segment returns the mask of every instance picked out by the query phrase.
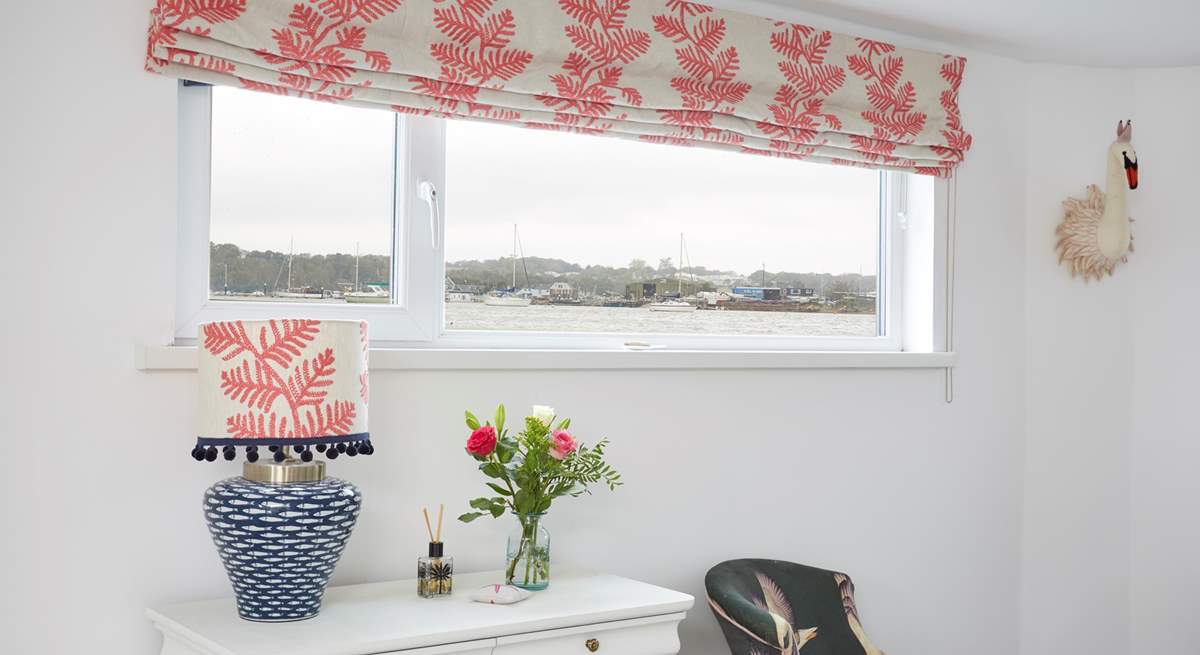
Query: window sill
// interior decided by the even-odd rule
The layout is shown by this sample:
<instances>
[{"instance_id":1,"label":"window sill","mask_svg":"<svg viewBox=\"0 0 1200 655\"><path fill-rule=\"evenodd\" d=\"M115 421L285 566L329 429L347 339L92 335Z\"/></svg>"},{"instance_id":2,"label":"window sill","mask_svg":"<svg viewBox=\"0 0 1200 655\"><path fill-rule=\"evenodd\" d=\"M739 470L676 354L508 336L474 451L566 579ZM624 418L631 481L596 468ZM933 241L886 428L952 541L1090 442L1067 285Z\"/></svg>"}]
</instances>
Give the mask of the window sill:
<instances>
[{"instance_id":1,"label":"window sill","mask_svg":"<svg viewBox=\"0 0 1200 655\"><path fill-rule=\"evenodd\" d=\"M845 351L704 351L664 350L635 351L629 350L526 350L403 348L371 348L370 353L370 370L577 370L706 369L933 369L954 367L957 353L935 352L928 353ZM193 346L162 346L138 345L135 351L135 367L144 371L195 370L197 366L197 348Z\"/></svg>"}]
</instances>

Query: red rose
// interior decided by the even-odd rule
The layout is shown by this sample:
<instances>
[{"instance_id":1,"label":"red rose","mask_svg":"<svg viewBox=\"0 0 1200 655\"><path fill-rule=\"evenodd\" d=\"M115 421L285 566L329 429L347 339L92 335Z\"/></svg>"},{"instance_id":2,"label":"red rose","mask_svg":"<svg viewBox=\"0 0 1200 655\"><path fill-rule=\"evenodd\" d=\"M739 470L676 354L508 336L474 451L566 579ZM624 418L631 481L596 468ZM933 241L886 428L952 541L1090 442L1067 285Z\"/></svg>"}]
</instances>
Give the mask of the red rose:
<instances>
[{"instance_id":1,"label":"red rose","mask_svg":"<svg viewBox=\"0 0 1200 655\"><path fill-rule=\"evenodd\" d=\"M485 425L473 431L470 436L466 445L466 449L469 454L480 457L489 455L495 450L497 439L495 428L489 425Z\"/></svg>"}]
</instances>

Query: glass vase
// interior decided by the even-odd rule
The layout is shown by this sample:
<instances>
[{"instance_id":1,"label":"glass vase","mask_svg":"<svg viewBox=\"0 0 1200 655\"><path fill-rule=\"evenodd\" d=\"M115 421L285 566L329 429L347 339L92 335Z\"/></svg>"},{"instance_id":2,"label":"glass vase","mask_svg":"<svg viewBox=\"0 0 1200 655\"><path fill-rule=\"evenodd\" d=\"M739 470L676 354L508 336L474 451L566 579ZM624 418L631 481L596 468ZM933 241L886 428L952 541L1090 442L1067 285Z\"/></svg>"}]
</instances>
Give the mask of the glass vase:
<instances>
[{"instance_id":1,"label":"glass vase","mask_svg":"<svg viewBox=\"0 0 1200 655\"><path fill-rule=\"evenodd\" d=\"M539 591L548 588L550 575L550 535L544 526L544 513L536 514L517 514L518 526L507 538L506 583L526 590Z\"/></svg>"}]
</instances>

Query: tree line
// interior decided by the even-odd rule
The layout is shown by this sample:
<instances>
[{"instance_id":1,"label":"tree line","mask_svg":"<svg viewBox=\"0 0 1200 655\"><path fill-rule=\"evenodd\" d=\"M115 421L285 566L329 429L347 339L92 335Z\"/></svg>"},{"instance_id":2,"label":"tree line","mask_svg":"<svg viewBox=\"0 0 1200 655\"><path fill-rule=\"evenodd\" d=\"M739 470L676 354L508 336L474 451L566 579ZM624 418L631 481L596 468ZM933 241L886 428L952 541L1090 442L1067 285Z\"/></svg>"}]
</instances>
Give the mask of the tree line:
<instances>
[{"instance_id":1,"label":"tree line","mask_svg":"<svg viewBox=\"0 0 1200 655\"><path fill-rule=\"evenodd\" d=\"M629 283L653 282L663 285L677 284L678 269L670 258L664 258L655 266L637 258L624 267L586 266L554 258L526 257L517 261L517 287L547 288L555 282L564 281L583 294L623 296ZM214 244L210 245L210 289L215 292L227 291L233 293L274 292L287 290L288 253L269 250L244 250L234 244ZM368 284L389 284L391 257L384 255L356 255L339 253L327 254L298 253L291 256L291 288L319 291L353 291L357 262L359 289ZM691 282L694 276L720 275L740 279L742 285L753 286L812 288L822 295L830 296L836 293L859 293L875 290L875 275L757 271L744 274L694 266L684 273L685 292L716 290L716 285L703 281ZM459 286L469 285L483 291L509 288L512 282L513 258L446 262L446 274L450 281Z\"/></svg>"}]
</instances>

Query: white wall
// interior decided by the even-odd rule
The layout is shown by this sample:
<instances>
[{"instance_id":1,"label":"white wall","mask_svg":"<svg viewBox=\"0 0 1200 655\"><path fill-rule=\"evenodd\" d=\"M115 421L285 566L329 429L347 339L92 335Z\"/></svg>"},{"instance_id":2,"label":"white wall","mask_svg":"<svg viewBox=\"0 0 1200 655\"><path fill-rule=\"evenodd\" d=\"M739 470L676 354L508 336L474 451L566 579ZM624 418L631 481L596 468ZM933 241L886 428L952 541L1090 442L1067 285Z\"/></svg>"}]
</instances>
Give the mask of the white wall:
<instances>
[{"instance_id":1,"label":"white wall","mask_svg":"<svg viewBox=\"0 0 1200 655\"><path fill-rule=\"evenodd\" d=\"M1196 208L1195 154L1200 148L1200 132L1187 127L1195 122L1195 108L1200 101L1200 68L1138 71L1134 81L1138 106L1134 134L1141 170L1141 203L1133 210L1137 252L1135 257L1132 330L1135 349L1133 384L1133 419L1130 448L1132 508L1132 554L1130 575L1132 591L1131 640L1137 652L1184 652L1200 643L1200 624L1195 620L1196 592L1200 585L1200 524L1195 517L1200 484L1195 468L1200 458L1200 432L1196 418L1196 373L1200 368L1200 349L1196 345L1195 326L1200 323L1200 312L1192 297L1196 287L1196 258L1200 248L1200 212Z\"/></svg>"},{"instance_id":2,"label":"white wall","mask_svg":"<svg viewBox=\"0 0 1200 655\"><path fill-rule=\"evenodd\" d=\"M1200 529L1193 517L1200 486L1193 469L1200 452L1193 400L1200 350L1191 344L1200 314L1187 295L1194 286L1195 241L1200 235L1197 212L1192 208L1194 155L1200 145L1196 130L1180 129L1194 119L1192 108L1200 99L1200 68L1116 71L1042 66L1032 70L1030 84L1026 291L1028 382L1022 555L1022 654L1036 655L1071 651L1097 653L1186 651L1200 639L1200 630L1193 617L1195 589L1200 588ZM1087 286L1068 278L1050 257L1062 197L1082 194L1082 185L1103 180L1105 147L1118 118L1135 118L1134 142L1141 165L1141 187L1129 196L1137 250L1114 277Z\"/></svg>"},{"instance_id":3,"label":"white wall","mask_svg":"<svg viewBox=\"0 0 1200 655\"><path fill-rule=\"evenodd\" d=\"M1131 417L1132 346L1129 315L1134 303L1131 267L1121 267L1114 277L1086 285L1057 263L1054 231L1062 216L1061 202L1068 196L1083 197L1086 184L1104 184L1106 148L1115 137L1116 121L1135 115L1130 73L1073 67L1039 66L1030 68L1027 111L1026 254L1023 300L1026 308L1027 410L1022 548L1022 653L1027 655L1058 654L1065 650L1099 654L1128 652L1129 471L1127 454ZM1129 198L1135 212L1142 190Z\"/></svg>"},{"instance_id":4,"label":"white wall","mask_svg":"<svg viewBox=\"0 0 1200 655\"><path fill-rule=\"evenodd\" d=\"M888 652L963 653L1062 652L1127 653L1129 634L1169 629L1187 604L1181 587L1169 612L1156 606L1164 581L1154 562L1195 567L1171 514L1181 514L1194 487L1181 473L1188 446L1165 437L1181 432L1183 362L1173 362L1174 378L1157 377L1168 346L1135 366L1129 339L1169 336L1182 329L1166 305L1167 280L1183 280L1190 216L1169 210L1182 205L1184 165L1162 173L1151 152L1180 147L1138 125L1147 190L1176 180L1156 213L1164 223L1137 226L1139 253L1126 271L1140 270L1151 243L1171 241L1176 257L1155 281L1133 285L1129 274L1084 287L1053 264L1050 239L1061 198L1100 178L1110 124L1133 109L1130 99L1102 90L1122 74L1025 66L996 56L971 55L962 105L976 143L960 173L956 401L945 405L939 371L552 372L376 373L372 422L379 454L332 467L364 488L366 509L334 582L409 577L421 540L417 508L444 500L456 508L481 485L459 450L461 409L505 401L515 408L545 401L574 416L582 434L610 435L627 487L559 507L552 518L556 560L626 574L701 595L705 568L727 557L761 555L841 568L856 576L866 627ZM0 263L11 297L3 324L5 371L0 413L8 440L4 498L2 629L6 651L151 653L158 641L139 611L147 604L228 595L228 587L199 515L200 493L212 480L237 471L232 464L197 465L187 458L194 421L194 378L189 374L139 373L132 368L133 344L169 340L174 269L175 85L140 71L146 2L131 0L94 6L28 5L6 25L2 52L11 62L37 50L41 68L9 67L5 87L21 91L3 105L5 232ZM506 524L478 523L450 530L450 544L464 570L497 567ZM702 600L682 631L687 654L716 655L725 648ZM1122 457L1137 426L1134 504L1165 508L1129 539L1129 469ZM1130 327L1135 295L1160 299L1157 322ZM1131 623L1124 573L1133 546L1138 608ZM763 411L739 416L710 410L752 396ZM1138 77L1147 94L1176 97L1168 78ZM122 293L102 292L92 280L123 280ZM834 28L875 36L879 32L822 20Z\"/></svg>"}]
</instances>

